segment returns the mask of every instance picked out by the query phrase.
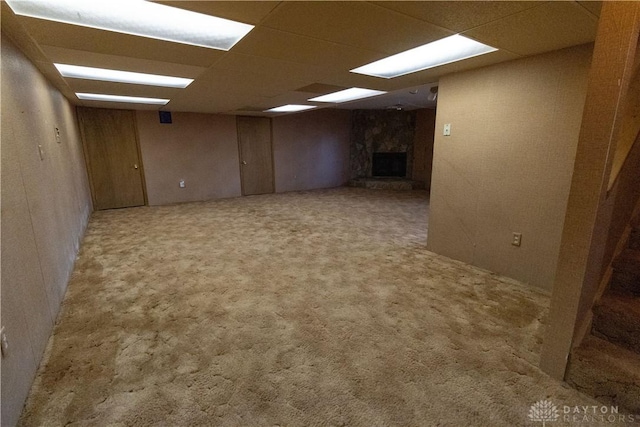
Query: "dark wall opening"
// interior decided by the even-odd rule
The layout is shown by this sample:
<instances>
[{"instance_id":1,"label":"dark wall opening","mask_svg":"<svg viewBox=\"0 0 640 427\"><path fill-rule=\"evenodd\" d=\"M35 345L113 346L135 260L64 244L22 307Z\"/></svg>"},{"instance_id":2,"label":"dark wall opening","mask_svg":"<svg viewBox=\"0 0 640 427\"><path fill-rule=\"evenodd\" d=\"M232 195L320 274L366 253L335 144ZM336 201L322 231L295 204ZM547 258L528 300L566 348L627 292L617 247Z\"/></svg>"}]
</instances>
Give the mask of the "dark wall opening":
<instances>
[{"instance_id":1,"label":"dark wall opening","mask_svg":"<svg viewBox=\"0 0 640 427\"><path fill-rule=\"evenodd\" d=\"M406 177L407 167L407 152L374 152L372 160L372 173L373 177L399 177L403 178Z\"/></svg>"}]
</instances>

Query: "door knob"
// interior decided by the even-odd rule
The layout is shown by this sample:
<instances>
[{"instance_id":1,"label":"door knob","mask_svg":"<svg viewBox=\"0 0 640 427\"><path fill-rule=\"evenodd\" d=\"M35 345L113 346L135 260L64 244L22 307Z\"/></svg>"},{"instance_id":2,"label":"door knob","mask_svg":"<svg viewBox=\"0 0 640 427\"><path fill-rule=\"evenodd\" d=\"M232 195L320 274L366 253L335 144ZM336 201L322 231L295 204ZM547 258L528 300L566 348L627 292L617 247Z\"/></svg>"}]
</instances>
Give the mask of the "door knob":
<instances>
[{"instance_id":1,"label":"door knob","mask_svg":"<svg viewBox=\"0 0 640 427\"><path fill-rule=\"evenodd\" d=\"M247 162L246 161L242 161L243 166L244 165L247 165Z\"/></svg>"},{"instance_id":2,"label":"door knob","mask_svg":"<svg viewBox=\"0 0 640 427\"><path fill-rule=\"evenodd\" d=\"M133 165L134 169L138 169L138 165L136 164Z\"/></svg>"}]
</instances>

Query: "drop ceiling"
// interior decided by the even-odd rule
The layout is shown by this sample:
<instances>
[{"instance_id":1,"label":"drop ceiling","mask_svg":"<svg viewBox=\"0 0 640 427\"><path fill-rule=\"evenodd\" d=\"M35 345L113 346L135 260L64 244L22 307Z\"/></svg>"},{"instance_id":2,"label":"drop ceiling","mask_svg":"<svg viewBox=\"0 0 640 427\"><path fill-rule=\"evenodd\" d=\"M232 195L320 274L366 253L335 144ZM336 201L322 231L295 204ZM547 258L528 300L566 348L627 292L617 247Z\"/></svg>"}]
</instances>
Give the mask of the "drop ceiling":
<instances>
[{"instance_id":1,"label":"drop ceiling","mask_svg":"<svg viewBox=\"0 0 640 427\"><path fill-rule=\"evenodd\" d=\"M512 1L356 2L340 1L296 2L257 1L158 1L164 4L254 25L254 29L227 52L14 15L6 3L2 1L2 31L15 41L52 83L75 104L108 108L146 109L251 115L274 115L262 111L285 104L304 104L342 108L385 108L398 105L405 109L433 107L435 103L426 99L430 89L444 75L576 45L592 42L595 38L600 2L562 1L534 2ZM351 69L453 34L460 34L497 48L496 52L392 79L383 79L351 73ZM62 63L191 78L196 80L185 89L165 88L62 78L52 63ZM172 99L165 107L113 103L79 101L75 92L102 93ZM309 98L350 87L359 87L390 92L377 97L340 104L308 103Z\"/></svg>"}]
</instances>

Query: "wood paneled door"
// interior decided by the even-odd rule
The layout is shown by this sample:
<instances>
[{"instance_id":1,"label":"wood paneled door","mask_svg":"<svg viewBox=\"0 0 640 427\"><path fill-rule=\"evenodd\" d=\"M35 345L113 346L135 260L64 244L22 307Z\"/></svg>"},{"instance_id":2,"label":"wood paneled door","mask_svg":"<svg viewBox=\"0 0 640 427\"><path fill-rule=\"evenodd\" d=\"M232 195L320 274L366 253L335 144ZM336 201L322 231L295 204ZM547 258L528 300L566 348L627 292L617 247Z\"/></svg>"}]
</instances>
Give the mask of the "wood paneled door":
<instances>
[{"instance_id":1,"label":"wood paneled door","mask_svg":"<svg viewBox=\"0 0 640 427\"><path fill-rule=\"evenodd\" d=\"M78 117L84 146L94 205L94 209L98 210L138 206L145 205L144 179L138 143L134 111L77 107Z\"/></svg>"},{"instance_id":2,"label":"wood paneled door","mask_svg":"<svg viewBox=\"0 0 640 427\"><path fill-rule=\"evenodd\" d=\"M271 119L262 117L242 117L238 116L237 122L241 175L242 195L248 195L265 194L274 192L274 180L272 146Z\"/></svg>"}]
</instances>

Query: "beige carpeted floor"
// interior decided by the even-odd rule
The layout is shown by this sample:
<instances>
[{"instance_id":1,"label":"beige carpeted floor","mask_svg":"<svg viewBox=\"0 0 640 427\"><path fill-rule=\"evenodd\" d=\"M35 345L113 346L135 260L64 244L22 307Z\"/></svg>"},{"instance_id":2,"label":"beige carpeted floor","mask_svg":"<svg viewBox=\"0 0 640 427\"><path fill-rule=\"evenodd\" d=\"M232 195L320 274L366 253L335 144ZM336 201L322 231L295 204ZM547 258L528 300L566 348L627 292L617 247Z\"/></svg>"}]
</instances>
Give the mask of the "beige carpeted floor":
<instances>
[{"instance_id":1,"label":"beige carpeted floor","mask_svg":"<svg viewBox=\"0 0 640 427\"><path fill-rule=\"evenodd\" d=\"M537 366L549 296L519 283L426 251L428 201L426 193L342 188L176 205L96 212L92 217L55 331L23 414L20 425L306 426L310 425L389 426L493 426L542 425L527 418L531 404L547 397L558 405L594 404L590 399L544 375Z\"/></svg>"}]
</instances>

